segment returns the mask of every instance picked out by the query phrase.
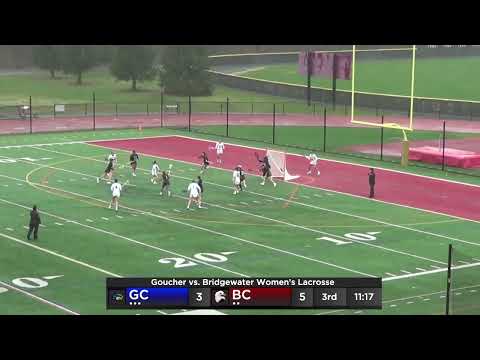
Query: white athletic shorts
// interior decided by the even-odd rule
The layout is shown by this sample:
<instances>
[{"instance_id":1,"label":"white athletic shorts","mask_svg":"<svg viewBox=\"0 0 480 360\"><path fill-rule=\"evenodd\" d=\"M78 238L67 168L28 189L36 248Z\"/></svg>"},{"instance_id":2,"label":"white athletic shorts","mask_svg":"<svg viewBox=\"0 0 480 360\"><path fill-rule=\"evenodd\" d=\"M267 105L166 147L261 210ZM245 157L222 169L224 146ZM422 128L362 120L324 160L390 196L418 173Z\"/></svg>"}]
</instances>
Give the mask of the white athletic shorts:
<instances>
[{"instance_id":1,"label":"white athletic shorts","mask_svg":"<svg viewBox=\"0 0 480 360\"><path fill-rule=\"evenodd\" d=\"M118 191L116 191L112 193L112 197L116 197L119 198L120 196L120 192Z\"/></svg>"},{"instance_id":2,"label":"white athletic shorts","mask_svg":"<svg viewBox=\"0 0 480 360\"><path fill-rule=\"evenodd\" d=\"M192 191L190 194L190 198L198 198L199 194L197 191Z\"/></svg>"},{"instance_id":3,"label":"white athletic shorts","mask_svg":"<svg viewBox=\"0 0 480 360\"><path fill-rule=\"evenodd\" d=\"M217 153L217 155L222 155L223 154L223 150L219 150L218 148Z\"/></svg>"},{"instance_id":4,"label":"white athletic shorts","mask_svg":"<svg viewBox=\"0 0 480 360\"><path fill-rule=\"evenodd\" d=\"M240 183L240 178L235 178L234 181L234 185L239 185Z\"/></svg>"}]
</instances>

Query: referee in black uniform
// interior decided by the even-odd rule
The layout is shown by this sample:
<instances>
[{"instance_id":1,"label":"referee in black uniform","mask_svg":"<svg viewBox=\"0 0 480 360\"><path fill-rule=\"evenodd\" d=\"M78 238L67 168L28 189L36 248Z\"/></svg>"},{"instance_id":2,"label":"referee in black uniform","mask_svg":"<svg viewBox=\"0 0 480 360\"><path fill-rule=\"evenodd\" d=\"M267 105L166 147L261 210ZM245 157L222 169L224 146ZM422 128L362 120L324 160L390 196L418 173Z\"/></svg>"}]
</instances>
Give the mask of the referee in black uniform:
<instances>
[{"instance_id":1,"label":"referee in black uniform","mask_svg":"<svg viewBox=\"0 0 480 360\"><path fill-rule=\"evenodd\" d=\"M35 204L30 212L30 217L29 230L27 236L27 238L29 241L33 230L34 237L34 241L38 239L38 233L39 225L41 224L41 220L39 214L37 210L37 206Z\"/></svg>"},{"instance_id":2,"label":"referee in black uniform","mask_svg":"<svg viewBox=\"0 0 480 360\"><path fill-rule=\"evenodd\" d=\"M374 198L374 192L375 182L375 178L376 176L373 168L370 168L369 177L370 194L369 196L370 198Z\"/></svg>"}]
</instances>

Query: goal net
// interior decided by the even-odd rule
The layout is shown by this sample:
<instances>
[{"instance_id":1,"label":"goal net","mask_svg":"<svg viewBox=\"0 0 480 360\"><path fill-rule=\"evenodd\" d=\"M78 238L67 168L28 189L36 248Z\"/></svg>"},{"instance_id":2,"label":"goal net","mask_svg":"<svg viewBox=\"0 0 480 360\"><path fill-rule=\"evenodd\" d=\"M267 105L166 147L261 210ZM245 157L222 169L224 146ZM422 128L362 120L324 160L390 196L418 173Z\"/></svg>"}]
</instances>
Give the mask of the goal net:
<instances>
[{"instance_id":1,"label":"goal net","mask_svg":"<svg viewBox=\"0 0 480 360\"><path fill-rule=\"evenodd\" d=\"M293 180L298 178L301 176L294 175L290 175L287 170L286 161L286 156L285 152L274 150L267 149L267 156L269 160L271 167L272 177L278 177L282 178L286 181Z\"/></svg>"}]
</instances>

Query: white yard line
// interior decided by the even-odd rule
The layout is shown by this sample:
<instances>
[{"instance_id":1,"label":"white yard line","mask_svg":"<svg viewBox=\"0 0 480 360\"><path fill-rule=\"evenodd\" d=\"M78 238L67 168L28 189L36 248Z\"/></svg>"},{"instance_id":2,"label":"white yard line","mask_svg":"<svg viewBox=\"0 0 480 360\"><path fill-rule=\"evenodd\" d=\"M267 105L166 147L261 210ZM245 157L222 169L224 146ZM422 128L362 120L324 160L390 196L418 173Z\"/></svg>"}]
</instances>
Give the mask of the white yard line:
<instances>
[{"instance_id":1,"label":"white yard line","mask_svg":"<svg viewBox=\"0 0 480 360\"><path fill-rule=\"evenodd\" d=\"M244 277L249 277L251 276L237 272L200 260L175 252L168 250L146 243L141 242L128 237L105 230L81 223L77 221L70 220L72 223L91 230L116 237L130 242L139 245L177 256L217 269L230 273ZM19 207L26 209L31 209L29 207L19 204L0 198L0 202L2 202ZM65 218L42 210L42 214L65 221L68 220ZM174 220L170 221L179 223L181 222ZM146 214L143 211L142 214Z\"/></svg>"},{"instance_id":2,"label":"white yard line","mask_svg":"<svg viewBox=\"0 0 480 360\"><path fill-rule=\"evenodd\" d=\"M54 251L41 247L14 237L6 234L0 233L1 237L5 238L35 249L49 254L77 264L83 266L110 276L117 277L122 277L122 276L100 268L89 264L58 253Z\"/></svg>"},{"instance_id":3,"label":"white yard line","mask_svg":"<svg viewBox=\"0 0 480 360\"><path fill-rule=\"evenodd\" d=\"M136 212L142 215L146 215L151 216L199 230L246 243L271 250L277 252L325 265L361 275L371 277L376 277L370 274L351 269L324 261L299 254L289 251L258 243L235 236L213 230L188 223L173 219L168 217L146 212L142 210L135 209L130 207L122 206L125 209ZM96 200L107 204L108 202L90 196L52 187L42 184L28 182L30 181L20 180L29 183L33 185L55 190L60 190L66 193L69 193L77 196ZM193 261L198 262L222 269L226 271L228 270L196 259L192 259L182 255L181 256ZM0 177L13 179L15 178L0 174ZM9 202L6 200L0 199L0 201ZM89 227L91 226L83 224L80 225ZM240 274L229 270L229 272ZM164 251L169 252L163 249L161 249ZM17 205L19 204L11 203ZM122 235L114 234L120 236ZM242 274L241 274L243 276L247 276Z\"/></svg>"},{"instance_id":4,"label":"white yard line","mask_svg":"<svg viewBox=\"0 0 480 360\"><path fill-rule=\"evenodd\" d=\"M337 238L345 241L345 240L357 243L364 246L369 246L375 248L380 249L384 251L391 252L402 255L416 258L444 265L447 263L440 261L424 257L406 252L377 245L367 242L351 239L347 239L341 236L323 231L314 229L299 225L276 219L271 218L241 210L232 208L230 208L204 201L203 203L208 206L220 208L226 210L243 214L281 224L286 225L291 227L308 231ZM185 197L177 195L173 195L179 198L186 199Z\"/></svg>"},{"instance_id":5,"label":"white yard line","mask_svg":"<svg viewBox=\"0 0 480 360\"><path fill-rule=\"evenodd\" d=\"M2 281L0 281L0 285L10 289L11 290L15 291L32 298L38 301L63 311L69 314L74 315L80 315L80 313L78 313L65 307L65 306L57 304L53 302L36 295L33 294L29 292L6 283Z\"/></svg>"}]
</instances>

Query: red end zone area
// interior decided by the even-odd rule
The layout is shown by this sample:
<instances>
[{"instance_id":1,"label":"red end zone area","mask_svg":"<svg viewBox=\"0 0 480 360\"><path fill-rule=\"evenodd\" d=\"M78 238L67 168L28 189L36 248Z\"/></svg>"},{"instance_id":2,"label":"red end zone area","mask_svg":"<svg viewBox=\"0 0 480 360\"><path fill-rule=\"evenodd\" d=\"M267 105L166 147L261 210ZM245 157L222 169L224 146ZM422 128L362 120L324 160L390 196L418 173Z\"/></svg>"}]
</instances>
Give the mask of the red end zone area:
<instances>
[{"instance_id":1,"label":"red end zone area","mask_svg":"<svg viewBox=\"0 0 480 360\"><path fill-rule=\"evenodd\" d=\"M480 186L457 183L382 169L376 169L376 180L375 195L377 200L460 217L472 220L480 221L480 202L475 200L480 198ZM204 151L209 155L212 167L230 170L240 164L250 174L259 175L258 164L254 152L263 157L266 151L265 149L235 145L226 143L222 164L215 163L216 157L214 147L215 143L211 141L196 139L180 136L169 136L152 138L88 142L90 144L115 149L130 151L134 149L141 154L182 161L200 165L199 155ZM308 160L301 155L287 154L287 170L292 175L301 175L298 179L290 182L359 196L368 196L369 192L368 177L368 167L364 166L328 160L320 160L321 176L307 176Z\"/></svg>"}]
</instances>

